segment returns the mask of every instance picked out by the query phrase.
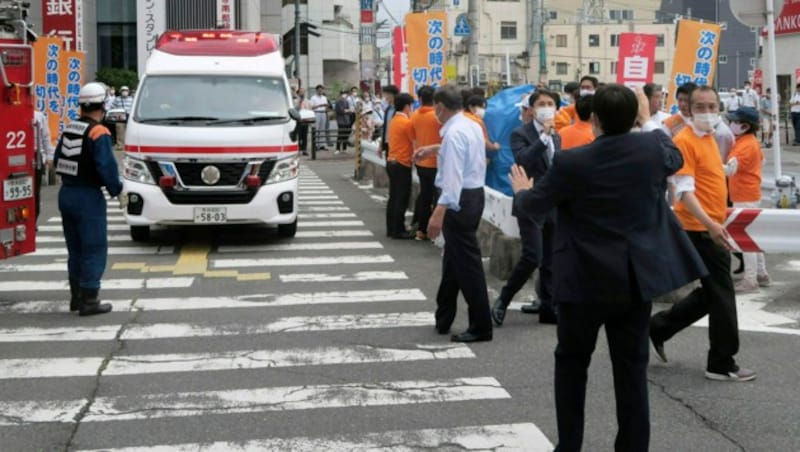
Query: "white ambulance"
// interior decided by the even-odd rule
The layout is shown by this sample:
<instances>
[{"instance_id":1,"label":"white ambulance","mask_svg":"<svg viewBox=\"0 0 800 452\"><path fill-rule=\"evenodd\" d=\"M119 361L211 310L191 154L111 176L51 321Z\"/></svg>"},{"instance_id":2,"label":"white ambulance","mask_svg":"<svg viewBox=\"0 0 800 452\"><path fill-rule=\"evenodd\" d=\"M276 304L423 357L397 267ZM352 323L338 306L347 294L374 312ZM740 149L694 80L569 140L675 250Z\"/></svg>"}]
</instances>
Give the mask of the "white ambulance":
<instances>
[{"instance_id":1,"label":"white ambulance","mask_svg":"<svg viewBox=\"0 0 800 452\"><path fill-rule=\"evenodd\" d=\"M160 37L146 65L127 124L123 170L124 183L128 198L125 216L134 240L147 240L152 225L276 224L280 236L293 237L297 228L298 146L289 136L300 116L292 107L290 91L280 47L274 35L255 32L210 30L206 31L167 31Z\"/></svg>"}]
</instances>

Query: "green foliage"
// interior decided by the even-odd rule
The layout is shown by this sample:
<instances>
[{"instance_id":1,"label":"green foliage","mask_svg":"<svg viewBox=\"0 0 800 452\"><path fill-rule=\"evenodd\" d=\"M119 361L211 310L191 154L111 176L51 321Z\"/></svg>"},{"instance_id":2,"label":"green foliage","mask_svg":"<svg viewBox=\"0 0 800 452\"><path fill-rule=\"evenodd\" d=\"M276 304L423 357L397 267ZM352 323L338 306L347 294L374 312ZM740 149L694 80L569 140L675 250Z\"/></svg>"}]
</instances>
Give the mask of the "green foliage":
<instances>
[{"instance_id":1,"label":"green foliage","mask_svg":"<svg viewBox=\"0 0 800 452\"><path fill-rule=\"evenodd\" d=\"M138 84L138 76L136 71L126 69L107 67L99 69L96 74L96 80L104 83L109 86L115 87L118 92L121 86L128 86L131 90L135 90Z\"/></svg>"}]
</instances>

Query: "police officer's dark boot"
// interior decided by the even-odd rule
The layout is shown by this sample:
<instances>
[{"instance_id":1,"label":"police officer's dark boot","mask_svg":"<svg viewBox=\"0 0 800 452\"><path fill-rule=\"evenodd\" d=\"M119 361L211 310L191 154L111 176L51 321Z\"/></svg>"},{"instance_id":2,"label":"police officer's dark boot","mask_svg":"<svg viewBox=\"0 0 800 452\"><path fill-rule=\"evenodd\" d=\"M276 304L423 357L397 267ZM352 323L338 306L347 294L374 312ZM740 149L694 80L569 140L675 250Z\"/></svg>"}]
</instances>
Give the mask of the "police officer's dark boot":
<instances>
[{"instance_id":1,"label":"police officer's dark boot","mask_svg":"<svg viewBox=\"0 0 800 452\"><path fill-rule=\"evenodd\" d=\"M70 300L70 311L73 312L80 310L81 298L81 291L78 280L69 279L71 297Z\"/></svg>"},{"instance_id":2,"label":"police officer's dark boot","mask_svg":"<svg viewBox=\"0 0 800 452\"><path fill-rule=\"evenodd\" d=\"M99 289L91 289L81 288L81 303L79 311L79 316L88 316L107 313L112 310L112 305L105 303L99 303L98 297Z\"/></svg>"}]
</instances>

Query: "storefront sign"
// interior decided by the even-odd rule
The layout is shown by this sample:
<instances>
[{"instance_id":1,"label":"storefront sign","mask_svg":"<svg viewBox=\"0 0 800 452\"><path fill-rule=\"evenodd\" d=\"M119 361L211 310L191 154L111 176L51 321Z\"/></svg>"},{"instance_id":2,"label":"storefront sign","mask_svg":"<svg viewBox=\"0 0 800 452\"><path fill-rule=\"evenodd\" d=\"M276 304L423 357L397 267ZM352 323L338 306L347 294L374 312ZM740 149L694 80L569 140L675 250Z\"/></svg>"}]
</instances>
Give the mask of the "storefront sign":
<instances>
[{"instance_id":1,"label":"storefront sign","mask_svg":"<svg viewBox=\"0 0 800 452\"><path fill-rule=\"evenodd\" d=\"M219 28L230 30L235 29L235 4L234 0L217 0L217 20Z\"/></svg>"},{"instance_id":2,"label":"storefront sign","mask_svg":"<svg viewBox=\"0 0 800 452\"><path fill-rule=\"evenodd\" d=\"M43 35L56 36L62 38L65 50L83 50L82 4L82 0L42 0L42 8L43 16L42 21Z\"/></svg>"}]
</instances>

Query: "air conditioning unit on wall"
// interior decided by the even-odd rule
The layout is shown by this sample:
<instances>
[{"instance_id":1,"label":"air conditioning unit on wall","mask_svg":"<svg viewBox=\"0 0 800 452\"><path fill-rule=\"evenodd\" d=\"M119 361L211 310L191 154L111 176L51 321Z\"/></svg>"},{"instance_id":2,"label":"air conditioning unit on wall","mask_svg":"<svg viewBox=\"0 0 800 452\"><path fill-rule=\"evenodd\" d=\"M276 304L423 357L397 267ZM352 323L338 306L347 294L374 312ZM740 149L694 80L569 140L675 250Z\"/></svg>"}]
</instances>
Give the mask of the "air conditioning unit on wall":
<instances>
[{"instance_id":1,"label":"air conditioning unit on wall","mask_svg":"<svg viewBox=\"0 0 800 452\"><path fill-rule=\"evenodd\" d=\"M488 79L487 73L483 72L481 72L479 78L481 82L486 82Z\"/></svg>"},{"instance_id":2,"label":"air conditioning unit on wall","mask_svg":"<svg viewBox=\"0 0 800 452\"><path fill-rule=\"evenodd\" d=\"M458 83L461 84L465 84L469 81L468 80L466 75L459 75L458 78Z\"/></svg>"}]
</instances>

